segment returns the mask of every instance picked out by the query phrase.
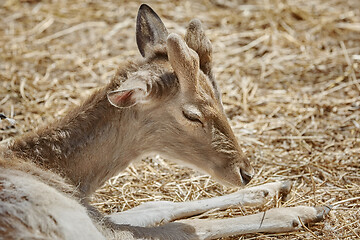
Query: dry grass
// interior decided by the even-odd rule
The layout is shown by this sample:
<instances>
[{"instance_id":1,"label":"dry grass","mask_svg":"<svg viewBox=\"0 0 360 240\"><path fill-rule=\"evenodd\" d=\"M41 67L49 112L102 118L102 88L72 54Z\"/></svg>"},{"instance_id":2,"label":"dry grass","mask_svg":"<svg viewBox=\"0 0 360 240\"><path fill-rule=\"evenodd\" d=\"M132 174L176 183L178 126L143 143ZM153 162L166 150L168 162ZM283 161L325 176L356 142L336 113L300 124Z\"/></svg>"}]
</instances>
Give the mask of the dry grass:
<instances>
[{"instance_id":1,"label":"dry grass","mask_svg":"<svg viewBox=\"0 0 360 240\"><path fill-rule=\"evenodd\" d=\"M194 17L200 18L205 24L209 38L213 41L215 74L222 89L225 108L234 130L243 148L251 159L258 173L250 185L291 178L295 183L291 197L287 202L271 201L262 208L235 208L225 211L208 213L205 217L222 218L253 213L277 206L314 205L334 204L334 208L325 221L296 232L283 234L249 234L239 239L353 239L360 238L360 2L356 0L313 0L227 1L223 0L181 1L149 1L172 31L183 33L187 22ZM62 116L70 108L76 105L95 88L106 83L114 73L117 67L132 57L139 57L134 38L134 19L140 2L132 1L28 1L6 0L0 2L0 112L15 118L18 122L14 129L1 125L0 140L4 141ZM130 167L117 177L112 179L95 194L93 203L106 213L127 209L146 201L159 200L183 201L221 195L235 190L221 186L208 177L158 158L145 160Z\"/></svg>"}]
</instances>

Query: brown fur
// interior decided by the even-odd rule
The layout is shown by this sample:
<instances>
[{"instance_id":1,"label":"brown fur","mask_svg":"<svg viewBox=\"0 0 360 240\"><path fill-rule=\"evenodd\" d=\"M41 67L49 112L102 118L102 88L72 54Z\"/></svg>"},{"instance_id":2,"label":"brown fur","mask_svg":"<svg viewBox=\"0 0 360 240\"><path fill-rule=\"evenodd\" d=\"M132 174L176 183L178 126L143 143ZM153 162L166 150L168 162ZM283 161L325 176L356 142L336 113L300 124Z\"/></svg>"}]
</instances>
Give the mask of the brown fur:
<instances>
[{"instance_id":1,"label":"brown fur","mask_svg":"<svg viewBox=\"0 0 360 240\"><path fill-rule=\"evenodd\" d=\"M61 225L62 218L57 215L46 214L46 207L36 212L39 204L49 204L49 211L54 205L49 196L41 195L41 191L61 200L69 209L74 205L81 219L84 211L77 203L84 204L97 222L102 217L88 205L87 198L108 179L126 168L129 163L150 153L157 152L164 156L201 169L227 184L239 185L246 184L254 172L240 149L223 111L218 89L211 71L211 45L203 33L199 21L191 22L187 35L187 44L180 36L173 34L168 35L166 29L161 21L154 12L146 7L141 7L139 12L137 35L140 51L146 59L130 63L116 74L111 82L88 98L81 106L76 108L59 121L33 132L17 138L8 147L3 149L0 161L0 187L7 189L8 195L0 195L0 201L8 203L8 208L0 208L0 218L13 219L8 222L0 221L0 228L3 232L26 232L30 236L34 230L42 232L48 237L60 236L66 238L67 232L56 228L57 222ZM38 220L39 226L32 224L29 219L9 209L21 209L27 203L31 209L30 215ZM18 198L21 191L25 193L22 203L9 204L9 199L13 197ZM23 191L20 182L27 180L43 190L33 193L32 185L25 185ZM19 221L23 222L26 230L15 227ZM89 229L94 229L89 220ZM64 217L71 218L71 212ZM39 194L41 198L34 198ZM70 227L64 223L63 227Z\"/></svg>"}]
</instances>

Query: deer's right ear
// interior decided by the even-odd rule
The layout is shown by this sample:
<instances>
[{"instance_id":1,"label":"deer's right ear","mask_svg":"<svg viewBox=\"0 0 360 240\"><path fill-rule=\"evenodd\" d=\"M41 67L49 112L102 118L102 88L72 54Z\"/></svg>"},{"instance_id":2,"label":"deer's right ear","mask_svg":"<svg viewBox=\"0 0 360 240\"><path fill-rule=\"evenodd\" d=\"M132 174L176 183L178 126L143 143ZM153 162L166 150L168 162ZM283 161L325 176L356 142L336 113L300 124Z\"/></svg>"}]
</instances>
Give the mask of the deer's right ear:
<instances>
[{"instance_id":1,"label":"deer's right ear","mask_svg":"<svg viewBox=\"0 0 360 240\"><path fill-rule=\"evenodd\" d=\"M165 26L158 15L146 4L142 4L139 9L137 17L136 28L136 41L140 52L143 57L146 57L152 54L153 50L155 46L161 44L165 44L167 36L168 36L168 32Z\"/></svg>"}]
</instances>

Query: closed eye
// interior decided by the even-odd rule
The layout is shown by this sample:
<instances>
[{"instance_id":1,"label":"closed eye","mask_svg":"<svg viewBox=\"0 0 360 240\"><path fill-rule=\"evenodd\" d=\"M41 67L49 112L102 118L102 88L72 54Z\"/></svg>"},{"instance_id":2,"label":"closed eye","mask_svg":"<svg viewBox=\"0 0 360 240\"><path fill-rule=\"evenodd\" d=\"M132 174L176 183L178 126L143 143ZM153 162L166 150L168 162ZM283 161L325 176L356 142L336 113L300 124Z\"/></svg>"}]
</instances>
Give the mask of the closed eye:
<instances>
[{"instance_id":1,"label":"closed eye","mask_svg":"<svg viewBox=\"0 0 360 240\"><path fill-rule=\"evenodd\" d=\"M201 120L200 121L200 116L197 115L197 114L190 112L182 111L183 114L185 118L189 120L190 121L197 123L203 124Z\"/></svg>"}]
</instances>

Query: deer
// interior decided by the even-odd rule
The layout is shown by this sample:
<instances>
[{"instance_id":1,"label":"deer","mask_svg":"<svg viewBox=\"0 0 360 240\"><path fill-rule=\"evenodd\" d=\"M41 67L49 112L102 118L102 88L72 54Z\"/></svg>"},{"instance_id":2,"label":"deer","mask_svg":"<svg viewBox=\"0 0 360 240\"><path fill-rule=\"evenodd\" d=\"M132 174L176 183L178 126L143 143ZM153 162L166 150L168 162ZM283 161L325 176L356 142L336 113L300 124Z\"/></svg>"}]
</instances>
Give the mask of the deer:
<instances>
[{"instance_id":1,"label":"deer","mask_svg":"<svg viewBox=\"0 0 360 240\"><path fill-rule=\"evenodd\" d=\"M184 37L168 31L161 19L147 4L141 4L136 21L136 42L142 57L121 67L108 84L93 93L90 97L59 120L0 145L0 239L123 239L127 240L142 239L210 239L255 232L284 232L297 230L304 224L322 221L331 209L325 206L305 206L274 208L262 213L224 219L192 219L188 218L213 209L225 209L232 206L259 206L265 203L269 197L280 195L286 196L291 191L292 183L288 181L272 182L239 190L233 193L207 199L185 202L158 201L145 203L129 210L108 215L101 213L89 203L89 197L109 179L125 169L130 163L154 153L207 173L223 184L238 187L248 184L254 175L254 169L241 149L226 117L221 98L221 94L212 69L212 46L203 29L201 21L196 19L190 21Z\"/></svg>"}]
</instances>

